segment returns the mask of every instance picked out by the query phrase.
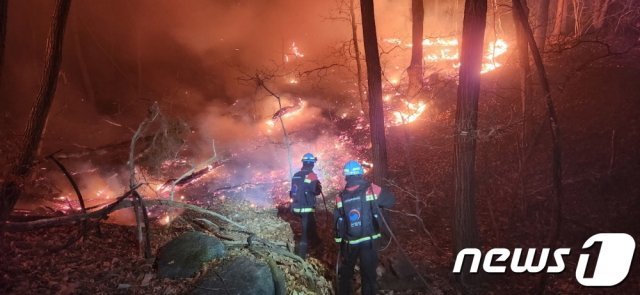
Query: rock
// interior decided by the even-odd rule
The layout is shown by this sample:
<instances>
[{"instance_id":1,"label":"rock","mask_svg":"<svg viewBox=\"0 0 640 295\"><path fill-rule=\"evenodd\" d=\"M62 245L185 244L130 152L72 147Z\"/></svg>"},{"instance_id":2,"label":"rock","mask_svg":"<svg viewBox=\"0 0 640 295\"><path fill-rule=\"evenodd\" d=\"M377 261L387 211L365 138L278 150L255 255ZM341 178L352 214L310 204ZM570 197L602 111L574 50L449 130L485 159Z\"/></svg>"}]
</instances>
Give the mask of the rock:
<instances>
[{"instance_id":1,"label":"rock","mask_svg":"<svg viewBox=\"0 0 640 295\"><path fill-rule=\"evenodd\" d=\"M237 257L226 263L208 271L203 277L196 287L191 293L193 295L216 294L252 295L257 294L264 294L268 295L275 294L275 287L272 274L268 265L262 262L253 260L247 257Z\"/></svg>"},{"instance_id":2,"label":"rock","mask_svg":"<svg viewBox=\"0 0 640 295\"><path fill-rule=\"evenodd\" d=\"M226 253L224 245L221 241L214 237L198 232L187 232L167 243L158 252L156 262L159 278L186 278L191 277L199 271L203 263L208 262L216 258L224 257Z\"/></svg>"}]
</instances>

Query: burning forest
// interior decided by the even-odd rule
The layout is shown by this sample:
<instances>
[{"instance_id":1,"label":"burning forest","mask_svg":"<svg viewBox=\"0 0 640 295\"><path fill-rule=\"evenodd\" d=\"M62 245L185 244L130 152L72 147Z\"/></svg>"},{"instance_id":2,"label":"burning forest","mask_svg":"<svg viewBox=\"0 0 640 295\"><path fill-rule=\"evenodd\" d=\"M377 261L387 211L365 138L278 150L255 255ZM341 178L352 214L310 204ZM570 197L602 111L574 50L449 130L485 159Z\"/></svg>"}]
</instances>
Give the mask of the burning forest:
<instances>
[{"instance_id":1,"label":"burning forest","mask_svg":"<svg viewBox=\"0 0 640 295\"><path fill-rule=\"evenodd\" d=\"M637 215L640 210L640 149L640 83L640 3L636 0L466 0L204 1L0 1L0 165L0 294L603 294L636 294L640 287Z\"/></svg>"}]
</instances>

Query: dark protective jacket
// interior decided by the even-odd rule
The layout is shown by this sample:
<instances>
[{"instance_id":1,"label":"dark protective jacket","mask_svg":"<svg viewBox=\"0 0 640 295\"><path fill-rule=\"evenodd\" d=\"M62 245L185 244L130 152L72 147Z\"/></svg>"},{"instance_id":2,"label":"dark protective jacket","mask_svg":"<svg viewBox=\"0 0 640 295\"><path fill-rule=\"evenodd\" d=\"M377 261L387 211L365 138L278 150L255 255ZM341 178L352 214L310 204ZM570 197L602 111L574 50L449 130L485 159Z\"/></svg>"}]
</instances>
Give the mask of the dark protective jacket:
<instances>
[{"instance_id":1,"label":"dark protective jacket","mask_svg":"<svg viewBox=\"0 0 640 295\"><path fill-rule=\"evenodd\" d=\"M292 209L294 213L307 213L315 211L316 200L316 196L321 193L321 186L317 176L313 171L313 166L309 166L305 165L300 171L294 174L291 184L290 196L292 199Z\"/></svg>"},{"instance_id":2,"label":"dark protective jacket","mask_svg":"<svg viewBox=\"0 0 640 295\"><path fill-rule=\"evenodd\" d=\"M388 190L384 189L377 185L364 180L362 176L348 176L345 188L336 198L336 210L334 211L335 237L336 242L340 242L344 241L352 245L367 241L376 239L380 237L380 227L382 223L379 213L379 209L374 206L386 208L392 207L395 203L395 198Z\"/></svg>"}]
</instances>

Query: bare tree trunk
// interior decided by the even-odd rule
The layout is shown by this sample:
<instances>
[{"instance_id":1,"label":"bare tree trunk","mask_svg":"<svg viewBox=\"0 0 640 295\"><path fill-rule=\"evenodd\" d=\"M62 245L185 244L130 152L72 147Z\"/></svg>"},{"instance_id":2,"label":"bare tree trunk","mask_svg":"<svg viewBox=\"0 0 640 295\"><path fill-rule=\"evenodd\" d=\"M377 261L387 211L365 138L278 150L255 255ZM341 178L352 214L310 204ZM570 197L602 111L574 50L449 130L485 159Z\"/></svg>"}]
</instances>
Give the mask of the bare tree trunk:
<instances>
[{"instance_id":1,"label":"bare tree trunk","mask_svg":"<svg viewBox=\"0 0 640 295\"><path fill-rule=\"evenodd\" d=\"M520 87L521 109L521 118L522 122L519 147L519 166L520 188L521 205L523 210L526 210L527 205L526 201L525 178L524 174L526 165L526 159L525 152L527 149L527 142L528 110L527 106L531 96L532 91L531 86L531 78L530 80L531 71L529 63L529 54L528 43L526 33L522 25L519 21L518 15L514 12L513 14L515 27L516 27L517 43L520 72ZM527 6L526 0L518 0L522 5L528 19L529 10Z\"/></svg>"},{"instance_id":2,"label":"bare tree trunk","mask_svg":"<svg viewBox=\"0 0 640 295\"><path fill-rule=\"evenodd\" d=\"M537 8L537 19L535 29L535 40L541 52L544 52L545 45L547 36L549 17L549 12L550 0L540 0Z\"/></svg>"},{"instance_id":3,"label":"bare tree trunk","mask_svg":"<svg viewBox=\"0 0 640 295\"><path fill-rule=\"evenodd\" d=\"M25 136L21 146L20 153L10 169L10 176L2 186L0 193L0 222L6 221L22 192L20 181L30 174L32 163L40 146L41 138L45 128L50 108L52 104L56 89L59 72L62 60L62 52L65 28L71 4L71 0L58 0L52 17L52 21L47 40L45 63L44 71L39 92L29 118L28 124L25 130Z\"/></svg>"},{"instance_id":4,"label":"bare tree trunk","mask_svg":"<svg viewBox=\"0 0 640 295\"><path fill-rule=\"evenodd\" d=\"M289 168L289 179L293 178L294 171L293 173L292 155L291 146L291 142L283 121L282 116L278 116L279 121L283 132L284 139L287 150L287 156ZM257 84L257 87L261 87L264 89L277 100L279 107L278 111L281 111L282 109L281 97L274 92L269 88L265 84L263 79L257 74L254 78Z\"/></svg>"},{"instance_id":5,"label":"bare tree trunk","mask_svg":"<svg viewBox=\"0 0 640 295\"><path fill-rule=\"evenodd\" d=\"M582 17L584 8L584 2L577 0L572 0L572 7L574 18L574 38L578 38L582 35L583 31Z\"/></svg>"},{"instance_id":6,"label":"bare tree trunk","mask_svg":"<svg viewBox=\"0 0 640 295\"><path fill-rule=\"evenodd\" d=\"M542 86L542 89L545 96L552 143L552 162L553 190L555 205L555 227L550 233L547 243L548 247L555 248L560 234L562 222L562 206L561 202L563 198L562 177L562 158L560 133L556 111L551 95L551 90L542 58L540 53L536 45L532 30L526 18L524 9L518 0L512 0L514 10L515 10L521 24L526 33L527 38L537 70L538 78ZM545 284L548 274L543 274L540 285L540 292L544 293Z\"/></svg>"},{"instance_id":7,"label":"bare tree trunk","mask_svg":"<svg viewBox=\"0 0 640 295\"><path fill-rule=\"evenodd\" d=\"M609 0L595 0L593 5L594 5L593 11L592 24L594 29L597 30L601 29L604 24L604 20L611 1Z\"/></svg>"},{"instance_id":8,"label":"bare tree trunk","mask_svg":"<svg viewBox=\"0 0 640 295\"><path fill-rule=\"evenodd\" d=\"M365 101L364 95L365 91L363 81L362 69L361 60L361 56L358 39L357 32L357 23L355 13L355 0L350 0L350 20L352 32L352 39L354 48L357 71L358 96L361 106L362 111L364 114L368 114L368 110Z\"/></svg>"},{"instance_id":9,"label":"bare tree trunk","mask_svg":"<svg viewBox=\"0 0 640 295\"><path fill-rule=\"evenodd\" d=\"M374 5L373 0L361 0L361 13L365 54L367 69L369 112L372 150L374 169L374 182L383 184L387 176L387 157L384 118L382 95L381 72L381 68L377 41L377 37L374 12Z\"/></svg>"},{"instance_id":10,"label":"bare tree trunk","mask_svg":"<svg viewBox=\"0 0 640 295\"><path fill-rule=\"evenodd\" d=\"M412 0L412 9L411 7L412 15L412 53L410 65L407 70L409 79L409 84L407 94L410 98L418 95L423 85L423 47L422 47L424 20L424 0Z\"/></svg>"},{"instance_id":11,"label":"bare tree trunk","mask_svg":"<svg viewBox=\"0 0 640 295\"><path fill-rule=\"evenodd\" d=\"M280 115L279 119L283 133L287 150L287 156L289 168L289 178L292 178L294 173L293 170L292 157L291 144L289 136L284 124L282 117ZM281 110L282 108L280 98L278 98L278 103Z\"/></svg>"},{"instance_id":12,"label":"bare tree trunk","mask_svg":"<svg viewBox=\"0 0 640 295\"><path fill-rule=\"evenodd\" d=\"M8 0L0 0L0 83L2 80L2 75L4 63L5 41L6 37L6 33L8 18L7 9L8 11Z\"/></svg>"},{"instance_id":13,"label":"bare tree trunk","mask_svg":"<svg viewBox=\"0 0 640 295\"><path fill-rule=\"evenodd\" d=\"M150 236L150 229L146 209L143 204L142 198L134 188L138 186L138 182L136 176L135 156L136 144L139 139L145 134L150 124L154 122L161 115L158 103L156 102L148 109L148 117L142 122L140 124L133 136L130 144L128 165L130 173L130 188L133 192L133 207L136 223L136 230L140 256L147 258L151 257Z\"/></svg>"},{"instance_id":14,"label":"bare tree trunk","mask_svg":"<svg viewBox=\"0 0 640 295\"><path fill-rule=\"evenodd\" d=\"M567 5L567 0L557 0L556 15L555 13L554 25L552 33L553 38L558 38L562 35L566 25Z\"/></svg>"},{"instance_id":15,"label":"bare tree trunk","mask_svg":"<svg viewBox=\"0 0 640 295\"><path fill-rule=\"evenodd\" d=\"M483 57L484 37L486 24L487 0L467 0L465 4L459 76L459 84L457 94L455 143L454 144L454 178L455 194L454 199L455 221L455 236L454 240L456 253L465 248L479 248L479 236L475 213L475 175L476 143L478 104L480 94L481 66ZM463 274L460 278L463 283L467 283Z\"/></svg>"}]
</instances>

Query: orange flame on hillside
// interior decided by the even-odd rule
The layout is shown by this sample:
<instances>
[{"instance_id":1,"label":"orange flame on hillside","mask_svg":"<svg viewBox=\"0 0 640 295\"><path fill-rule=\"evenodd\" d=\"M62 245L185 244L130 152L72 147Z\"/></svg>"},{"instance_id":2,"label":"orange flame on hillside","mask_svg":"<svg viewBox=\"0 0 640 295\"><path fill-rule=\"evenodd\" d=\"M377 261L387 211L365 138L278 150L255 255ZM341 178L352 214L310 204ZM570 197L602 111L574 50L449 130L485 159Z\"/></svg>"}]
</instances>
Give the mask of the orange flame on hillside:
<instances>
[{"instance_id":1,"label":"orange flame on hillside","mask_svg":"<svg viewBox=\"0 0 640 295\"><path fill-rule=\"evenodd\" d=\"M395 126L401 125L408 124L417 120L422 114L426 110L427 104L422 101L416 103L412 103L408 101L403 99L402 102L404 103L406 110L405 112L395 111L393 113L394 119L392 123Z\"/></svg>"},{"instance_id":2,"label":"orange flame on hillside","mask_svg":"<svg viewBox=\"0 0 640 295\"><path fill-rule=\"evenodd\" d=\"M455 69L459 68L460 50L460 43L458 39L459 38L452 37L448 38L428 38L423 40L422 45L425 52L424 61L428 63L455 62L452 66ZM502 64L496 61L496 58L506 53L509 47L505 40L501 39L497 39L496 41L489 43L484 56L481 73L483 74L494 70L502 66ZM411 43L403 44L402 40L398 38L386 38L383 41L389 44L397 46L404 46L408 48L412 47ZM395 85L396 83L391 82Z\"/></svg>"}]
</instances>

